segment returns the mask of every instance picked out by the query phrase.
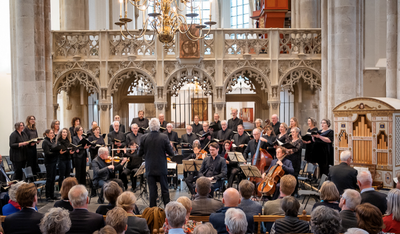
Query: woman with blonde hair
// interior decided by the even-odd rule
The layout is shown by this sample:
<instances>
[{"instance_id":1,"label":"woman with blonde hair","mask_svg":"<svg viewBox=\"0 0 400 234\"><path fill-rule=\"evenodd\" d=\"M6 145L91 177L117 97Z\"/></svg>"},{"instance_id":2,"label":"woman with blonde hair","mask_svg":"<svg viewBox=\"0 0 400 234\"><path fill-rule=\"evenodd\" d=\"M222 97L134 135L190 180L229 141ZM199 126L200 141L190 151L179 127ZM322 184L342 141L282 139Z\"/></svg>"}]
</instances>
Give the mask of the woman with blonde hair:
<instances>
[{"instance_id":1,"label":"woman with blonde hair","mask_svg":"<svg viewBox=\"0 0 400 234\"><path fill-rule=\"evenodd\" d=\"M383 220L385 227L382 232L399 233L400 233L400 190L398 189L393 189L388 193L387 200L387 216L383 217Z\"/></svg>"},{"instance_id":2,"label":"woman with blonde hair","mask_svg":"<svg viewBox=\"0 0 400 234\"><path fill-rule=\"evenodd\" d=\"M117 202L116 203L117 207L120 207L126 211L128 216L128 227L125 233L128 234L149 234L150 232L146 220L142 218L136 217L133 211L135 208L136 199L135 194L129 191L125 191L117 198Z\"/></svg>"},{"instance_id":3,"label":"woman with blonde hair","mask_svg":"<svg viewBox=\"0 0 400 234\"><path fill-rule=\"evenodd\" d=\"M320 192L320 196L321 202L319 202L315 203L312 209L313 211L316 207L321 206L326 206L336 210L340 212L342 210L339 206L340 195L335 184L333 182L329 181L325 181L321 187Z\"/></svg>"},{"instance_id":4,"label":"woman with blonde hair","mask_svg":"<svg viewBox=\"0 0 400 234\"><path fill-rule=\"evenodd\" d=\"M196 221L190 220L190 215L192 208L192 204L191 200L188 197L182 196L175 200L180 203L185 207L186 211L186 222L184 226L182 227L184 232L188 234L194 233L193 232L193 231L197 224ZM164 223L163 228L165 233L168 234L169 231L168 226L166 223Z\"/></svg>"},{"instance_id":5,"label":"woman with blonde hair","mask_svg":"<svg viewBox=\"0 0 400 234\"><path fill-rule=\"evenodd\" d=\"M61 196L61 200L56 202L54 205L54 207L60 207L68 210L72 212L73 208L69 201L68 194L70 190L73 186L78 185L78 182L76 178L74 177L67 177L63 182L60 190Z\"/></svg>"}]
</instances>

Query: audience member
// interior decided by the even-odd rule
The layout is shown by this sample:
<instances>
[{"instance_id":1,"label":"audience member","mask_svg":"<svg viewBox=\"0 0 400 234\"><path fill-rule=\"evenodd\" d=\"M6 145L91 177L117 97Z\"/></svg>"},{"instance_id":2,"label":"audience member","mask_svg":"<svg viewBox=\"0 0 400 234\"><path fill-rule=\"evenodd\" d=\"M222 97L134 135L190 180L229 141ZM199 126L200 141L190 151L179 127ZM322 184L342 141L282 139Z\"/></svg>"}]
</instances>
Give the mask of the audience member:
<instances>
[{"instance_id":1,"label":"audience member","mask_svg":"<svg viewBox=\"0 0 400 234\"><path fill-rule=\"evenodd\" d=\"M214 213L213 212L210 216L209 221L214 227L218 232L219 234L224 233L228 233L225 225L224 224L225 216L226 212L229 208L242 209L237 207L240 203L241 201L239 192L236 189L232 188L228 188L223 194L223 199L222 201L224 205L224 207ZM246 215L247 222L248 224L247 228L247 232L252 233L254 232L254 225L253 216L250 215Z\"/></svg>"},{"instance_id":2,"label":"audience member","mask_svg":"<svg viewBox=\"0 0 400 234\"><path fill-rule=\"evenodd\" d=\"M383 226L382 214L379 209L375 206L369 203L365 203L358 205L355 210L358 222L358 228L360 228L366 231L370 234L374 234L381 233Z\"/></svg>"},{"instance_id":3,"label":"audience member","mask_svg":"<svg viewBox=\"0 0 400 234\"><path fill-rule=\"evenodd\" d=\"M35 208L37 201L37 191L36 186L32 183L28 184L22 184L18 189L16 193L16 197L17 201L21 208L19 212L6 216L3 226L5 233L12 233L41 234L39 226L40 221L43 217L43 214L38 213Z\"/></svg>"},{"instance_id":4,"label":"audience member","mask_svg":"<svg viewBox=\"0 0 400 234\"><path fill-rule=\"evenodd\" d=\"M321 206L326 206L339 211L340 213L341 209L339 206L338 200L340 199L340 196L335 184L333 182L329 181L325 181L321 187L320 192L320 196L321 202L319 202L315 203L312 209L313 211L316 207Z\"/></svg>"},{"instance_id":5,"label":"audience member","mask_svg":"<svg viewBox=\"0 0 400 234\"><path fill-rule=\"evenodd\" d=\"M73 208L69 200L68 195L68 194L70 190L73 186L78 185L78 182L76 178L74 177L68 177L63 180L62 186L60 190L61 196L61 200L56 202L55 201L54 207L60 207L68 210L72 212Z\"/></svg>"},{"instance_id":6,"label":"audience member","mask_svg":"<svg viewBox=\"0 0 400 234\"><path fill-rule=\"evenodd\" d=\"M356 228L357 226L357 220L355 212L355 208L361 203L361 196L359 192L355 190L351 189L346 189L341 197L339 205L340 209L341 207L340 215L341 221L342 219L341 226L341 231L339 232L345 232L350 228Z\"/></svg>"},{"instance_id":7,"label":"audience member","mask_svg":"<svg viewBox=\"0 0 400 234\"><path fill-rule=\"evenodd\" d=\"M309 226L307 222L303 220L299 220L298 216L298 212L300 208L300 203L292 196L286 196L286 197L282 199L282 209L285 213L285 218L276 220L272 227L270 232L271 234L278 233L309 233L310 231Z\"/></svg>"},{"instance_id":8,"label":"audience member","mask_svg":"<svg viewBox=\"0 0 400 234\"><path fill-rule=\"evenodd\" d=\"M267 201L264 206L264 215L283 215L285 214L281 207L282 199L287 196L289 196L294 192L297 182L296 178L294 176L290 175L285 175L281 178L280 183L280 194L279 198L275 200Z\"/></svg>"},{"instance_id":9,"label":"audience member","mask_svg":"<svg viewBox=\"0 0 400 234\"><path fill-rule=\"evenodd\" d=\"M43 234L65 234L70 229L71 225L71 221L69 217L69 211L62 208L51 208L44 216L41 221L40 224L40 229L42 233Z\"/></svg>"},{"instance_id":10,"label":"audience member","mask_svg":"<svg viewBox=\"0 0 400 234\"><path fill-rule=\"evenodd\" d=\"M106 221L106 225L108 225L114 228L117 233L118 234L124 234L127 229L127 214L124 209L123 209L119 207L115 207L107 212Z\"/></svg>"},{"instance_id":11,"label":"audience member","mask_svg":"<svg viewBox=\"0 0 400 234\"><path fill-rule=\"evenodd\" d=\"M186 222L184 226L183 227L184 232L187 234L191 234L193 231L196 225L196 222L192 220L189 219L192 208L192 204L191 200L188 197L184 196L180 196L176 201L180 203L185 207L186 211ZM168 234L169 229L168 228L168 227L165 222L163 228L165 233Z\"/></svg>"},{"instance_id":12,"label":"audience member","mask_svg":"<svg viewBox=\"0 0 400 234\"><path fill-rule=\"evenodd\" d=\"M385 225L385 227L382 232L399 233L400 233L400 190L395 188L395 189L390 190L388 194L387 201L387 216L383 217L383 221Z\"/></svg>"},{"instance_id":13,"label":"audience member","mask_svg":"<svg viewBox=\"0 0 400 234\"><path fill-rule=\"evenodd\" d=\"M116 203L117 207L120 207L124 209L127 214L128 218L128 223L127 221L128 226L126 232L126 234L149 234L150 232L146 220L142 218L136 217L133 211L135 207L136 199L135 194L129 191L125 191L117 198L117 202Z\"/></svg>"},{"instance_id":14,"label":"audience member","mask_svg":"<svg viewBox=\"0 0 400 234\"><path fill-rule=\"evenodd\" d=\"M196 184L195 192L196 192L198 196L192 201L192 208L191 215L198 216L207 216L215 212L220 209L224 206L222 202L218 200L211 198L208 197L209 192L210 194L211 188L211 181L205 177L201 177L197 179Z\"/></svg>"},{"instance_id":15,"label":"audience member","mask_svg":"<svg viewBox=\"0 0 400 234\"><path fill-rule=\"evenodd\" d=\"M107 200L110 203L106 205L101 205L97 208L96 213L103 215L106 215L108 211L113 209L116 205L116 201L118 197L122 192L122 188L118 185L118 183L114 181L110 181L104 185L104 195Z\"/></svg>"},{"instance_id":16,"label":"audience member","mask_svg":"<svg viewBox=\"0 0 400 234\"><path fill-rule=\"evenodd\" d=\"M226 211L224 222L226 227L227 232L230 234L244 234L246 233L248 224L246 219L246 215L242 210L234 208L231 208Z\"/></svg>"},{"instance_id":17,"label":"audience member","mask_svg":"<svg viewBox=\"0 0 400 234\"><path fill-rule=\"evenodd\" d=\"M368 232L362 229L358 228L350 228L344 233L347 234L368 234Z\"/></svg>"},{"instance_id":18,"label":"audience member","mask_svg":"<svg viewBox=\"0 0 400 234\"><path fill-rule=\"evenodd\" d=\"M2 214L5 216L7 216L16 212L20 211L21 209L20 205L18 204L16 196L18 188L22 185L27 183L23 182L25 181L21 181L15 184L12 184L8 192L9 194L10 199L7 204L2 207Z\"/></svg>"},{"instance_id":19,"label":"audience member","mask_svg":"<svg viewBox=\"0 0 400 234\"><path fill-rule=\"evenodd\" d=\"M311 231L315 234L338 234L340 229L340 219L339 212L326 206L319 206L314 209L311 214L311 221L310 219Z\"/></svg>"},{"instance_id":20,"label":"audience member","mask_svg":"<svg viewBox=\"0 0 400 234\"><path fill-rule=\"evenodd\" d=\"M117 234L117 233L114 228L109 225L106 225L106 226L99 230L100 231L96 231L92 234Z\"/></svg>"},{"instance_id":21,"label":"audience member","mask_svg":"<svg viewBox=\"0 0 400 234\"><path fill-rule=\"evenodd\" d=\"M343 194L344 190L347 189L356 189L358 188L357 181L357 176L358 172L354 168L350 167L351 159L352 161L351 152L347 150L343 151L340 155L340 163L341 164L330 167L328 176L328 180L332 181L336 186L339 192L339 194Z\"/></svg>"},{"instance_id":22,"label":"audience member","mask_svg":"<svg viewBox=\"0 0 400 234\"><path fill-rule=\"evenodd\" d=\"M89 212L87 209L89 201L88 195L88 191L86 190L85 186L81 185L75 185L69 190L68 197L70 202L74 210L70 212L70 217L72 225L68 233L70 234L87 233L92 233L97 230L98 230L105 226L103 216L99 214Z\"/></svg>"},{"instance_id":23,"label":"audience member","mask_svg":"<svg viewBox=\"0 0 400 234\"><path fill-rule=\"evenodd\" d=\"M261 205L257 202L253 201L250 199L255 189L255 185L251 182L248 180L242 180L239 184L239 190L241 197L242 197L241 202L238 206L240 208L244 211L244 213L252 216L260 214L262 214L262 205Z\"/></svg>"},{"instance_id":24,"label":"audience member","mask_svg":"<svg viewBox=\"0 0 400 234\"><path fill-rule=\"evenodd\" d=\"M217 232L215 228L213 227L211 223L207 222L208 223L204 223L197 226L196 227L193 231L193 234L217 234Z\"/></svg>"},{"instance_id":25,"label":"audience member","mask_svg":"<svg viewBox=\"0 0 400 234\"><path fill-rule=\"evenodd\" d=\"M181 203L173 201L168 203L165 208L166 218L166 223L170 234L183 234L185 233L183 229L184 228L182 228L186 221L186 214L187 212L185 208Z\"/></svg>"},{"instance_id":26,"label":"audience member","mask_svg":"<svg viewBox=\"0 0 400 234\"><path fill-rule=\"evenodd\" d=\"M357 176L357 180L359 187L361 191L361 204L365 203L369 203L377 207L378 207L382 214L386 214L385 213L387 209L387 205L386 194L381 193L374 190L372 186L372 182L373 182L371 174L369 171L363 171Z\"/></svg>"}]
</instances>

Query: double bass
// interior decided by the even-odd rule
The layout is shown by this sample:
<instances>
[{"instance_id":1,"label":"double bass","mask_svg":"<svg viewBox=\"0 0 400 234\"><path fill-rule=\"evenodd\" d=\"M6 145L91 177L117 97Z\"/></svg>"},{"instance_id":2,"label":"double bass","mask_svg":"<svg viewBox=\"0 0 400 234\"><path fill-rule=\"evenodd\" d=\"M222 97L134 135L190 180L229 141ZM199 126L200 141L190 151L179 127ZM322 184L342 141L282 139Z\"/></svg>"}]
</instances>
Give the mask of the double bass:
<instances>
[{"instance_id":1,"label":"double bass","mask_svg":"<svg viewBox=\"0 0 400 234\"><path fill-rule=\"evenodd\" d=\"M261 142L263 141L259 140L257 147L256 153L253 156L252 161L252 165L257 167L257 168L262 175L269 166L270 166L271 162L273 159L271 155L264 149L260 148ZM262 178L252 177L250 177L249 180L254 183L260 183L262 180Z\"/></svg>"}]
</instances>

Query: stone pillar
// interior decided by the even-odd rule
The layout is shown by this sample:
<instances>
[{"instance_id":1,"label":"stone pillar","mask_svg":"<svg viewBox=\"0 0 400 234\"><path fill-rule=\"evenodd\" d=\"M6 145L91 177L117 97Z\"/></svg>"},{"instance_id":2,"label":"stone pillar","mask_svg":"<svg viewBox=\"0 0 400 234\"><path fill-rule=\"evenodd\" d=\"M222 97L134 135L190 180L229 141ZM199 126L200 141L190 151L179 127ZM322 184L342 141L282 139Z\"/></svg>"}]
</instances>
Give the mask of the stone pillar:
<instances>
[{"instance_id":1,"label":"stone pillar","mask_svg":"<svg viewBox=\"0 0 400 234\"><path fill-rule=\"evenodd\" d=\"M386 56L387 60L386 77L386 97L397 98L397 0L387 0L387 26L386 49Z\"/></svg>"},{"instance_id":2,"label":"stone pillar","mask_svg":"<svg viewBox=\"0 0 400 234\"><path fill-rule=\"evenodd\" d=\"M60 0L60 20L61 18L60 27L61 30L89 30L89 21L88 0Z\"/></svg>"},{"instance_id":3,"label":"stone pillar","mask_svg":"<svg viewBox=\"0 0 400 234\"><path fill-rule=\"evenodd\" d=\"M328 89L328 33L328 0L321 0L321 39L322 37L321 44L321 87L319 107L320 112L319 115L320 119L328 117L328 96L330 91Z\"/></svg>"},{"instance_id":4,"label":"stone pillar","mask_svg":"<svg viewBox=\"0 0 400 234\"><path fill-rule=\"evenodd\" d=\"M292 28L319 28L321 24L320 23L321 20L320 15L320 11L323 10L320 6L320 0L291 0L292 14L291 20L292 24L291 23Z\"/></svg>"},{"instance_id":5,"label":"stone pillar","mask_svg":"<svg viewBox=\"0 0 400 234\"><path fill-rule=\"evenodd\" d=\"M39 134L43 133L45 129L50 127L53 116L52 89L51 45L50 0L14 0L10 2L11 45L12 85L13 117L13 122L24 121L28 115L35 115Z\"/></svg>"},{"instance_id":6,"label":"stone pillar","mask_svg":"<svg viewBox=\"0 0 400 234\"><path fill-rule=\"evenodd\" d=\"M101 128L103 133L107 133L109 129L110 123L110 110L111 104L107 103L101 103L99 104L100 108L99 114L100 120L100 128ZM126 131L128 131L128 126L126 126ZM107 141L107 139L103 139L106 141Z\"/></svg>"},{"instance_id":7,"label":"stone pillar","mask_svg":"<svg viewBox=\"0 0 400 234\"><path fill-rule=\"evenodd\" d=\"M400 98L400 64L397 64L397 85L397 98ZM397 37L397 59L396 63L400 62L400 38L398 35ZM400 32L400 21L399 23L400 17L397 17L397 31ZM400 0L397 0L397 12L399 12L400 10Z\"/></svg>"}]
</instances>

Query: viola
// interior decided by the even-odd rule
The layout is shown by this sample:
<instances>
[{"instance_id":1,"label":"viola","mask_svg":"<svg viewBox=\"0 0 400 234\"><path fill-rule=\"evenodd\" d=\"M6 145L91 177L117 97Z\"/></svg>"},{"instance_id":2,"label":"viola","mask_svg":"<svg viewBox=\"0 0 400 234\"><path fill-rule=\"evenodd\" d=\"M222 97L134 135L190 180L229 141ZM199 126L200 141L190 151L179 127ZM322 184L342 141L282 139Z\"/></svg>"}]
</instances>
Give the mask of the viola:
<instances>
[{"instance_id":1,"label":"viola","mask_svg":"<svg viewBox=\"0 0 400 234\"><path fill-rule=\"evenodd\" d=\"M272 167L271 167L265 177L257 187L257 191L262 194L269 196L272 196L275 192L277 183L278 183L280 179L285 173L281 165L276 165Z\"/></svg>"}]
</instances>

